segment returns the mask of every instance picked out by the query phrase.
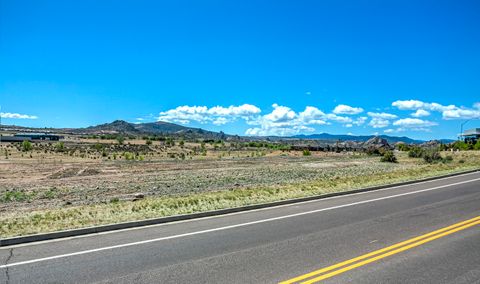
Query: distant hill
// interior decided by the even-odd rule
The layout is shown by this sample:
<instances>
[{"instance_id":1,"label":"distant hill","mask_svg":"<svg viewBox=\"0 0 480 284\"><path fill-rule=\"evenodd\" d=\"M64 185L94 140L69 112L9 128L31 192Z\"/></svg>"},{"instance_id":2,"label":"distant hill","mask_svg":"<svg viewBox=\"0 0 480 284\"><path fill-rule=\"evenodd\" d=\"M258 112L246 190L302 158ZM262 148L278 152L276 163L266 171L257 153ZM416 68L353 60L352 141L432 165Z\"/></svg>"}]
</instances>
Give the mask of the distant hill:
<instances>
[{"instance_id":1,"label":"distant hill","mask_svg":"<svg viewBox=\"0 0 480 284\"><path fill-rule=\"evenodd\" d=\"M203 139L215 139L253 141L266 140L277 141L297 139L302 140L318 140L318 142L331 143L339 141L345 142L346 141L365 142L376 136L372 135L359 136L349 135L336 135L325 133L306 135L298 135L287 137L272 136L264 137L249 137L234 135L229 135L222 132L218 132L210 131L199 128L188 127L172 123L160 121L147 123L132 123L121 120L116 120L112 122L84 128L64 128L60 129L48 128L33 128L17 126L8 126L4 125L1 127L5 130L21 132L35 132L68 133L80 135L119 134L140 136L141 135L176 135L188 138ZM377 136L388 141L388 143L392 145L398 142L403 142L409 144L421 144L427 141L412 139L404 136L400 137L384 135ZM445 143L450 143L455 140L442 139L438 142Z\"/></svg>"},{"instance_id":2,"label":"distant hill","mask_svg":"<svg viewBox=\"0 0 480 284\"><path fill-rule=\"evenodd\" d=\"M350 141L365 142L376 136L374 135L361 136L347 135L334 135L326 133L320 133L322 134L303 135L299 135L293 136L290 138L303 139L317 140L332 141L339 141L337 140L346 141ZM389 144L394 144L398 142L403 142L409 144L420 144L426 141L412 139L408 137L403 136L403 137L390 136L386 135L379 135L380 138L387 140Z\"/></svg>"},{"instance_id":3,"label":"distant hill","mask_svg":"<svg viewBox=\"0 0 480 284\"><path fill-rule=\"evenodd\" d=\"M221 132L208 131L200 128L195 128L187 127L172 123L160 121L148 123L131 123L121 120L117 120L110 123L102 124L85 128L70 129L71 132L79 134L114 134L137 135L181 135L187 137L193 138L216 139L225 139L231 136Z\"/></svg>"}]
</instances>

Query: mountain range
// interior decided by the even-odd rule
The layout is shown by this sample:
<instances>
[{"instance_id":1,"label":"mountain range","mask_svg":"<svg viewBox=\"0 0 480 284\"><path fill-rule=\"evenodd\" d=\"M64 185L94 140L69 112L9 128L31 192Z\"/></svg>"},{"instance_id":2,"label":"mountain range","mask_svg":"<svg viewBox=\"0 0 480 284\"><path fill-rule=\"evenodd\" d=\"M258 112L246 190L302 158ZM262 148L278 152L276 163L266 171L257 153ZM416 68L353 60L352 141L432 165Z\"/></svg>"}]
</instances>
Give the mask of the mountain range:
<instances>
[{"instance_id":1,"label":"mountain range","mask_svg":"<svg viewBox=\"0 0 480 284\"><path fill-rule=\"evenodd\" d=\"M306 135L296 135L288 137L271 136L265 137L249 137L234 135L229 135L222 132L218 132L210 131L199 128L188 127L172 123L160 121L147 123L132 123L121 120L116 120L112 122L84 128L64 128L60 129L46 128L33 128L13 126L1 126L7 130L15 129L19 131L58 132L83 135L104 134L144 135L176 135L188 138L219 139L263 140L282 140L286 139L291 140L315 140L328 142L337 141L350 141L365 142L376 135L363 135L359 136L351 135L337 135L325 133ZM385 135L378 136L386 140L391 144L402 142L409 144L420 144L426 141L412 139L405 136L400 137ZM454 140L443 139L438 141L444 143L449 143Z\"/></svg>"}]
</instances>

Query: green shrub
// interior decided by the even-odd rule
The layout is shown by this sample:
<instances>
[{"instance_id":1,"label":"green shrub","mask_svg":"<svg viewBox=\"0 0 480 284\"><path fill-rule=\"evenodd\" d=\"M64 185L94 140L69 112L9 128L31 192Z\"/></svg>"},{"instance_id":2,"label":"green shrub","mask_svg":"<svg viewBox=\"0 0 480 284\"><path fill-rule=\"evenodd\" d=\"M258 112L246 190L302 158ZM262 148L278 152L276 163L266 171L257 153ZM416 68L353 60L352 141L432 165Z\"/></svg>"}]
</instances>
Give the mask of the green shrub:
<instances>
[{"instance_id":1,"label":"green shrub","mask_svg":"<svg viewBox=\"0 0 480 284\"><path fill-rule=\"evenodd\" d=\"M303 150L303 156L311 156L311 152L307 149Z\"/></svg>"},{"instance_id":2,"label":"green shrub","mask_svg":"<svg viewBox=\"0 0 480 284\"><path fill-rule=\"evenodd\" d=\"M470 143L467 143L463 141L457 141L453 143L452 148L456 150L461 150L463 151L470 150L474 149L474 145Z\"/></svg>"},{"instance_id":3,"label":"green shrub","mask_svg":"<svg viewBox=\"0 0 480 284\"><path fill-rule=\"evenodd\" d=\"M443 160L444 163L448 163L453 161L453 157L449 155L447 155Z\"/></svg>"},{"instance_id":4,"label":"green shrub","mask_svg":"<svg viewBox=\"0 0 480 284\"><path fill-rule=\"evenodd\" d=\"M406 152L411 150L411 147L409 145L404 143L401 143L397 145L397 149L400 151Z\"/></svg>"},{"instance_id":5,"label":"green shrub","mask_svg":"<svg viewBox=\"0 0 480 284\"><path fill-rule=\"evenodd\" d=\"M398 162L396 157L394 153L391 151L386 151L383 156L382 155L381 162L397 163Z\"/></svg>"},{"instance_id":6,"label":"green shrub","mask_svg":"<svg viewBox=\"0 0 480 284\"><path fill-rule=\"evenodd\" d=\"M412 146L408 153L408 156L412 158L422 158L424 155L425 150L420 147L416 146L413 147Z\"/></svg>"},{"instance_id":7,"label":"green shrub","mask_svg":"<svg viewBox=\"0 0 480 284\"><path fill-rule=\"evenodd\" d=\"M437 151L426 151L423 153L423 157L424 161L430 164L431 164L443 161L443 159L439 152Z\"/></svg>"},{"instance_id":8,"label":"green shrub","mask_svg":"<svg viewBox=\"0 0 480 284\"><path fill-rule=\"evenodd\" d=\"M474 150L480 150L480 140L478 140L474 146L474 148L473 146Z\"/></svg>"},{"instance_id":9,"label":"green shrub","mask_svg":"<svg viewBox=\"0 0 480 284\"><path fill-rule=\"evenodd\" d=\"M32 143L30 141L26 140L25 139L22 143L22 151L27 152L27 151L31 151L33 148Z\"/></svg>"},{"instance_id":10,"label":"green shrub","mask_svg":"<svg viewBox=\"0 0 480 284\"><path fill-rule=\"evenodd\" d=\"M54 147L56 152L64 152L65 148L64 146L64 142L60 142L56 143Z\"/></svg>"}]
</instances>

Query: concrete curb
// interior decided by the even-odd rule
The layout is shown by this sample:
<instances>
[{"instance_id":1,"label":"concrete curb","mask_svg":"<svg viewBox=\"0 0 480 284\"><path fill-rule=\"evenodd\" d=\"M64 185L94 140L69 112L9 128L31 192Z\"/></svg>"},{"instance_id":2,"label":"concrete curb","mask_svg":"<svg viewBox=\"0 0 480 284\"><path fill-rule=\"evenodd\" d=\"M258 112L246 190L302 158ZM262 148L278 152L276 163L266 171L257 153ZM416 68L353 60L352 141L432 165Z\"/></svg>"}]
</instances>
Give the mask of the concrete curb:
<instances>
[{"instance_id":1,"label":"concrete curb","mask_svg":"<svg viewBox=\"0 0 480 284\"><path fill-rule=\"evenodd\" d=\"M379 186L334 193L301 198L278 201L233 208L182 215L178 215L144 220L105 225L100 226L77 229L68 230L49 233L22 236L4 239L0 239L0 247L55 239L78 236L137 227L160 224L206 217L222 215L233 213L265 208L297 203L314 200L318 200L337 196L341 196L356 193L372 191L391 187L414 184L416 183L435 180L443 178L478 172L480 169L466 171L440 176L411 181Z\"/></svg>"}]
</instances>

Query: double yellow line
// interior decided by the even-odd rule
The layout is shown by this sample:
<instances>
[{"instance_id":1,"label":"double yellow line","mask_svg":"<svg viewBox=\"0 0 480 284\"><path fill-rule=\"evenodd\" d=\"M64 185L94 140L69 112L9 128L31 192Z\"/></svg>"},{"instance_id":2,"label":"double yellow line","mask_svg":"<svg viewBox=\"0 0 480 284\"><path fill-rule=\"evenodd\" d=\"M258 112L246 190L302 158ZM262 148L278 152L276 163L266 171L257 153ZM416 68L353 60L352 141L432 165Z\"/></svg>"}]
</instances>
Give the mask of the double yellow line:
<instances>
[{"instance_id":1,"label":"double yellow line","mask_svg":"<svg viewBox=\"0 0 480 284\"><path fill-rule=\"evenodd\" d=\"M399 253L443 237L466 229L480 224L480 216L476 217L426 234L425 234L393 245L379 250L374 251L358 257L321 269L284 281L279 284L291 284L296 283L309 284L318 282L332 277L379 260Z\"/></svg>"}]
</instances>

